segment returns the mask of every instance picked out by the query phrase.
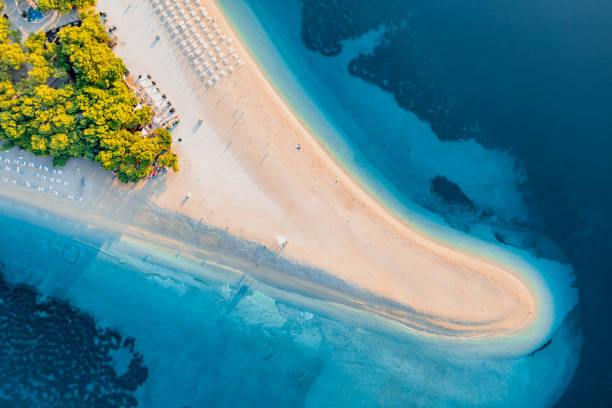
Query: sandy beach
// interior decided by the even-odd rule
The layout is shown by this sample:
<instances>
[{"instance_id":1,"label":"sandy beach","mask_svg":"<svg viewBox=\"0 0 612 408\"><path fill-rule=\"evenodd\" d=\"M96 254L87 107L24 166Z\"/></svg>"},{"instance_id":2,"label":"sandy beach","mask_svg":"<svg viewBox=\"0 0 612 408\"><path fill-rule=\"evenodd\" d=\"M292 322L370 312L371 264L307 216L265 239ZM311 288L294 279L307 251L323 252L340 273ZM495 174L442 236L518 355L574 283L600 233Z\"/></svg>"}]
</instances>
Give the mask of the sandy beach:
<instances>
[{"instance_id":1,"label":"sandy beach","mask_svg":"<svg viewBox=\"0 0 612 408\"><path fill-rule=\"evenodd\" d=\"M220 77L212 87L201 80L160 17L160 10L147 0L98 0L98 10L107 12L110 24L117 27L118 44L115 49L133 75L143 72L150 74L181 116L183 122L173 131L174 149L179 157L180 171L137 186L121 186L94 163L72 160L64 171L79 189L66 206L59 196L40 202L40 192L7 183L0 184L2 194L78 219L86 223L113 229L121 234L134 234L138 212L150 205L187 216L196 222L216 228L240 239L259 244L293 262L326 272L361 290L405 307L411 313L377 310L421 332L465 338L500 337L528 331L542 313L551 314L550 305L544 305L522 275L511 267L446 245L397 218L375 200L342 169L318 143L278 95L239 41L216 4L208 1L202 3L222 33L233 40L232 45L244 65ZM549 333L545 330L531 345L540 344ZM159 229L151 228L150 235L162 235ZM138 232L144 220L139 219Z\"/></svg>"}]
</instances>

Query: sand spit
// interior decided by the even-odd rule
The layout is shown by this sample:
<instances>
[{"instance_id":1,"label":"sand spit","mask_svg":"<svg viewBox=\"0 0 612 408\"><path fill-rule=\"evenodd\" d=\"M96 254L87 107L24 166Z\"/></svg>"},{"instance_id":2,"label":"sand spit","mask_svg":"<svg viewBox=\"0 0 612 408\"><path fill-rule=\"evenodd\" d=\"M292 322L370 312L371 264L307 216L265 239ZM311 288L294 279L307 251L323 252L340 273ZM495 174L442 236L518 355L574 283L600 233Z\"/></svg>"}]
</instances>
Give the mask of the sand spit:
<instances>
[{"instance_id":1,"label":"sand spit","mask_svg":"<svg viewBox=\"0 0 612 408\"><path fill-rule=\"evenodd\" d=\"M275 92L241 44L214 2L203 2L211 19L207 24L234 40L230 43L240 60L246 62L229 73L228 69L211 86L196 70L196 67L161 18L159 9L147 0L98 0L98 8L106 12L119 40L116 51L133 75L147 71L171 101L183 120L173 133L182 171L137 186L120 186L97 166L78 160L71 161L64 172L72 175L76 169L74 185L80 186L78 197L83 200L69 202L63 196L40 200L42 192L9 183L0 184L0 193L99 227L109 228L119 235L136 236L151 233L150 241L162 241L164 236L180 248L187 240L222 255L223 240L211 246L200 226L248 244L250 249L230 258L228 253L222 256L229 267L252 269L254 252L265 255L272 274L260 273L259 278L278 279L281 286L307 292L311 281L321 297L370 310L403 323L423 334L468 338L498 338L531 331L535 323L552 314L550 300L542 301L520 270L447 246L393 216L389 211L371 197L336 164ZM541 344L550 333L548 326L529 341L531 347ZM304 266L301 277L294 268L284 279L278 271L295 264ZM194 223L190 229L183 226L187 219ZM329 284L329 293L320 295Z\"/></svg>"}]
</instances>

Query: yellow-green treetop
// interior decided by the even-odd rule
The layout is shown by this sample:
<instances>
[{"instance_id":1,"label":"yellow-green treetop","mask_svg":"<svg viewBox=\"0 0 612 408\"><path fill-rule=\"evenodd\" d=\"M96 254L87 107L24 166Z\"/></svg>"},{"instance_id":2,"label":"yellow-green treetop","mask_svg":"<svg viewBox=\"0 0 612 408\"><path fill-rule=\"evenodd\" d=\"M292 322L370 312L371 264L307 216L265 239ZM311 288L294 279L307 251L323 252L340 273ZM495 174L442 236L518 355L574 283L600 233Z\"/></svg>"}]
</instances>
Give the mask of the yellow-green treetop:
<instances>
[{"instance_id":1,"label":"yellow-green treetop","mask_svg":"<svg viewBox=\"0 0 612 408\"><path fill-rule=\"evenodd\" d=\"M84 8L91 6L95 6L97 0L38 0L37 4L39 8L44 11L51 10L59 10L63 13L66 13L73 9L77 9Z\"/></svg>"},{"instance_id":2,"label":"yellow-green treetop","mask_svg":"<svg viewBox=\"0 0 612 408\"><path fill-rule=\"evenodd\" d=\"M166 129L159 129L146 137L140 130L150 123L153 113L149 106L137 108L138 100L123 80L126 70L120 58L116 58L108 45L109 39L96 13L90 10L81 14L81 25L64 27L57 33L57 43L49 43L44 33L31 34L22 47L8 39L8 25L4 19L0 22L0 111L0 139L36 154L53 156L55 165L63 165L70 157L81 157L97 160L105 170L117 171L118 178L123 182L136 181L148 175L155 166L171 168L178 172L177 157L171 150L171 135ZM11 82L14 72L20 68L27 64L27 77L15 83Z\"/></svg>"}]
</instances>

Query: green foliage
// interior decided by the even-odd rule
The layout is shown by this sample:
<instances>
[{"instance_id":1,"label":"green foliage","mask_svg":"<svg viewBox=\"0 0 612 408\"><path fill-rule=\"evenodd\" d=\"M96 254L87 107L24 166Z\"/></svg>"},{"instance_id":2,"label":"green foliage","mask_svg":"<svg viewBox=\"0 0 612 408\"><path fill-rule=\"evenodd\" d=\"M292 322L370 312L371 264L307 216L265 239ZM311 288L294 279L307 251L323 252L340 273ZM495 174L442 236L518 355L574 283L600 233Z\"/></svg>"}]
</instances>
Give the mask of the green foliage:
<instances>
[{"instance_id":1,"label":"green foliage","mask_svg":"<svg viewBox=\"0 0 612 408\"><path fill-rule=\"evenodd\" d=\"M26 60L26 56L19 44L15 44L9 37L10 34L8 21L4 17L0 17L0 81L10 79L12 71L19 70Z\"/></svg>"},{"instance_id":2,"label":"green foliage","mask_svg":"<svg viewBox=\"0 0 612 408\"><path fill-rule=\"evenodd\" d=\"M43 11L52 10L59 10L63 13L66 13L73 9L85 8L91 6L95 6L97 0L38 0L38 5L39 9Z\"/></svg>"},{"instance_id":3,"label":"green foliage","mask_svg":"<svg viewBox=\"0 0 612 408\"><path fill-rule=\"evenodd\" d=\"M121 60L116 58L107 44L108 38L95 13L89 11L81 15L81 26L63 28L59 33L57 43L48 43L44 32L30 35L22 48L8 39L8 25L0 25L0 68L0 124L0 139L39 155L54 156L54 165L62 166L72 157L82 157L97 160L105 170L117 171L118 178L123 182L136 181L148 175L155 166L166 166L178 171L177 158L171 150L171 135L166 129L159 129L146 137L138 130L150 123L153 111L147 106L136 109L138 100L122 79L125 69ZM29 68L27 78L15 83L11 82L11 73L27 62ZM60 82L62 86L52 87L57 79L64 80L67 72L74 72L75 83Z\"/></svg>"},{"instance_id":4,"label":"green foliage","mask_svg":"<svg viewBox=\"0 0 612 408\"><path fill-rule=\"evenodd\" d=\"M16 29L14 30L10 30L9 33L10 38L15 42L20 43L21 41L22 34L20 30Z\"/></svg>"}]
</instances>

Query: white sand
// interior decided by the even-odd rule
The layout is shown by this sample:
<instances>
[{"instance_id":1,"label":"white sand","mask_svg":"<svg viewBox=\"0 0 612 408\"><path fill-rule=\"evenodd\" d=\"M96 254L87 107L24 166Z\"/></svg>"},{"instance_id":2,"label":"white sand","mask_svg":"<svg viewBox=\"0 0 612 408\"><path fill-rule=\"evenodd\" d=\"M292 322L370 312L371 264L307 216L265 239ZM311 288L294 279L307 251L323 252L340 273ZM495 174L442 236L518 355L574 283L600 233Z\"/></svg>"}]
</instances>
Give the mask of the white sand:
<instances>
[{"instance_id":1,"label":"white sand","mask_svg":"<svg viewBox=\"0 0 612 408\"><path fill-rule=\"evenodd\" d=\"M182 213L241 238L260 243L288 258L323 270L376 295L405 305L423 315L423 319L447 330L449 334L470 332L480 337L512 333L530 328L540 310L539 300L515 270L444 245L397 219L373 199L338 166L299 122L275 92L234 35L215 4L207 1L205 5L223 32L234 39L232 45L247 64L207 91L167 33L148 0L99 0L98 7L108 13L111 24L117 26L118 45L115 50L133 74L148 71L184 120L174 132L174 148L179 156L181 171L143 186L133 187L118 186L94 164L84 165L82 161L70 161L69 168L79 165L87 187L81 194L88 205L65 205L60 201L41 202L39 192L14 192L14 186L0 187L3 193L104 226L114 225L120 231L128 230L131 217L142 203L150 199L158 206ZM278 236L287 237L287 246L279 246ZM198 116L204 119L203 127L195 128ZM153 41L158 32L162 37L160 41ZM110 211L108 206L119 206L116 211ZM96 208L106 210L96 214Z\"/></svg>"},{"instance_id":2,"label":"white sand","mask_svg":"<svg viewBox=\"0 0 612 408\"><path fill-rule=\"evenodd\" d=\"M179 211L236 235L274 248L278 247L277 236L287 236L288 242L281 255L315 266L380 296L405 304L420 312L432 315L437 322L453 319L456 323L446 326L476 329L481 333L518 329L528 324L536 311L536 301L524 283L511 271L492 263L441 245L395 218L369 196L340 169L308 133L274 91L238 41L215 4L211 2L204 3L222 31L234 39L232 45L247 64L206 92L164 27L148 1L101 0L98 7L108 12L120 41L116 51L132 72L150 72L185 120L173 134L184 140L174 146L180 157L181 172L168 176L164 192L154 199L160 206ZM204 126L193 133L197 117L204 118ZM155 33L162 35L162 41L152 44ZM184 202L187 191L192 196Z\"/></svg>"}]
</instances>

